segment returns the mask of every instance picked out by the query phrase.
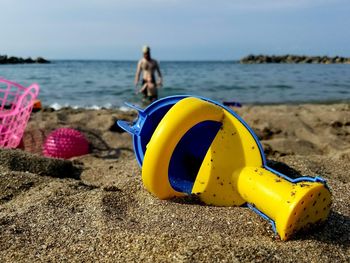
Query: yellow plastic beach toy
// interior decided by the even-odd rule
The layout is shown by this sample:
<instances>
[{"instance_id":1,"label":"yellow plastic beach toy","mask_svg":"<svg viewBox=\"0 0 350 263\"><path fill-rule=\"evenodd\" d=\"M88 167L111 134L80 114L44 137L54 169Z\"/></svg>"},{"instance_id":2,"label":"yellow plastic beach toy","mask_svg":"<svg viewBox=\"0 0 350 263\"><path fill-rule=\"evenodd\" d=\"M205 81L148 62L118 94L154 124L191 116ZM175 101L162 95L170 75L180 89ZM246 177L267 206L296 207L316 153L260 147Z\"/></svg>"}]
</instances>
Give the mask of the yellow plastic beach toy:
<instances>
[{"instance_id":1,"label":"yellow plastic beach toy","mask_svg":"<svg viewBox=\"0 0 350 263\"><path fill-rule=\"evenodd\" d=\"M322 178L303 177L292 179L275 171L267 166L260 143L248 125L237 115L232 111L217 103L204 98L192 97L181 97L171 106L166 109L153 129L147 128L150 138L144 150L144 157L142 161L142 180L147 190L160 199L166 199L187 194L197 194L205 204L220 206L240 206L244 204L271 222L274 229L282 240L286 240L299 230L326 220L331 208L331 194L325 182ZM134 130L122 123L121 127L138 136L142 136L142 126L136 133L134 123ZM154 107L158 110L162 111L162 107Z\"/></svg>"}]
</instances>

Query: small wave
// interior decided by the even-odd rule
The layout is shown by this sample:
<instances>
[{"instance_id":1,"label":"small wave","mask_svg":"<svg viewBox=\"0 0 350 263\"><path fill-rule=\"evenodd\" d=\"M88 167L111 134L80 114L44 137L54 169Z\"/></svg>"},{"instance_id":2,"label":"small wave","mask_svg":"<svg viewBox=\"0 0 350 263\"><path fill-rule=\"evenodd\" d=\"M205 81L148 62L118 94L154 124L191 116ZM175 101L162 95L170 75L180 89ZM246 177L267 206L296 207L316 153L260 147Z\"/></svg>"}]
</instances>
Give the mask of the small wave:
<instances>
[{"instance_id":1,"label":"small wave","mask_svg":"<svg viewBox=\"0 0 350 263\"><path fill-rule=\"evenodd\" d=\"M293 86L280 84L281 85L270 85L266 86L267 88L280 89L284 89L282 90L289 89L293 89Z\"/></svg>"},{"instance_id":2,"label":"small wave","mask_svg":"<svg viewBox=\"0 0 350 263\"><path fill-rule=\"evenodd\" d=\"M100 109L101 107L95 105L86 107L75 105L71 105L67 103L63 104L61 104L56 102L51 104L50 103L49 107L54 109L55 110L60 110L60 109L68 107L74 109L84 108L87 109Z\"/></svg>"},{"instance_id":3,"label":"small wave","mask_svg":"<svg viewBox=\"0 0 350 263\"><path fill-rule=\"evenodd\" d=\"M125 106L122 106L118 108L120 111L125 112L129 112L130 110L130 108Z\"/></svg>"},{"instance_id":4,"label":"small wave","mask_svg":"<svg viewBox=\"0 0 350 263\"><path fill-rule=\"evenodd\" d=\"M83 106L79 108L81 108L94 110L107 109L112 109L113 107L114 106L110 103L106 103L102 105L103 106L97 105Z\"/></svg>"},{"instance_id":5,"label":"small wave","mask_svg":"<svg viewBox=\"0 0 350 263\"><path fill-rule=\"evenodd\" d=\"M86 109L97 110L101 109L102 107L95 105L90 106L86 107Z\"/></svg>"},{"instance_id":6,"label":"small wave","mask_svg":"<svg viewBox=\"0 0 350 263\"><path fill-rule=\"evenodd\" d=\"M101 105L79 105L72 105L68 103L62 104L56 102L51 104L48 106L52 108L55 110L59 110L66 107L69 107L73 109L88 109L92 110L109 109L116 108L122 111L126 111L130 110L126 107L122 106L118 108L119 107L114 106L110 103L108 103Z\"/></svg>"},{"instance_id":7,"label":"small wave","mask_svg":"<svg viewBox=\"0 0 350 263\"><path fill-rule=\"evenodd\" d=\"M327 84L329 83L325 84L332 87L341 88L350 88L350 85L349 84L339 83L331 83Z\"/></svg>"},{"instance_id":8,"label":"small wave","mask_svg":"<svg viewBox=\"0 0 350 263\"><path fill-rule=\"evenodd\" d=\"M58 103L53 103L49 105L49 107L55 109L53 110L58 110L64 107L68 107L69 105L68 104L64 105L62 105Z\"/></svg>"},{"instance_id":9,"label":"small wave","mask_svg":"<svg viewBox=\"0 0 350 263\"><path fill-rule=\"evenodd\" d=\"M213 88L213 91L218 91L222 90L226 91L235 90L244 90L248 87L247 86L235 85L218 85ZM250 89L250 86L249 87Z\"/></svg>"}]
</instances>

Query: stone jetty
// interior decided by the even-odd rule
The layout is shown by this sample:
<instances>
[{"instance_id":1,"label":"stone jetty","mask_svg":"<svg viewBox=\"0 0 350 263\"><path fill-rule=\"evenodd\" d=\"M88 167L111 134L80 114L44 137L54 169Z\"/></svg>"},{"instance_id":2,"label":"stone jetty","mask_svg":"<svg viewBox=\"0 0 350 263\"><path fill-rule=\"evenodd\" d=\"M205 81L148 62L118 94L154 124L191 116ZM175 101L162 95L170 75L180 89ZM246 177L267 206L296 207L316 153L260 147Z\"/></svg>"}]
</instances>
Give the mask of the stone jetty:
<instances>
[{"instance_id":1,"label":"stone jetty","mask_svg":"<svg viewBox=\"0 0 350 263\"><path fill-rule=\"evenodd\" d=\"M41 63L39 64L45 63L49 63L51 62L41 57L37 57L36 59L28 58L24 58L11 56L9 57L6 55L0 55L0 64L26 64Z\"/></svg>"},{"instance_id":2,"label":"stone jetty","mask_svg":"<svg viewBox=\"0 0 350 263\"><path fill-rule=\"evenodd\" d=\"M350 58L348 57L343 57L337 56L333 57L325 56L313 56L285 55L281 56L255 55L250 55L242 58L240 61L241 64L254 64L277 63L288 63L293 64L293 63L316 64L350 64Z\"/></svg>"}]
</instances>

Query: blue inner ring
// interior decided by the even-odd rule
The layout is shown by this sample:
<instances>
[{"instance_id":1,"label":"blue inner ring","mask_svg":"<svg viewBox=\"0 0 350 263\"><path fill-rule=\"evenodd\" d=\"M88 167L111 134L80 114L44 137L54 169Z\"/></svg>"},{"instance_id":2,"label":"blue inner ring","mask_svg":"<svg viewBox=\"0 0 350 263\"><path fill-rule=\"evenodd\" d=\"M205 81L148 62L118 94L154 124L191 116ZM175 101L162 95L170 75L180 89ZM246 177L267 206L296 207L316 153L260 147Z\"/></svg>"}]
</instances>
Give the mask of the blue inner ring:
<instances>
[{"instance_id":1,"label":"blue inner ring","mask_svg":"<svg viewBox=\"0 0 350 263\"><path fill-rule=\"evenodd\" d=\"M187 131L178 143L172 155L168 169L168 176L170 184L174 190L184 193L191 194L194 183L200 167L207 152L222 124L221 122L213 121L204 121L197 124Z\"/></svg>"}]
</instances>

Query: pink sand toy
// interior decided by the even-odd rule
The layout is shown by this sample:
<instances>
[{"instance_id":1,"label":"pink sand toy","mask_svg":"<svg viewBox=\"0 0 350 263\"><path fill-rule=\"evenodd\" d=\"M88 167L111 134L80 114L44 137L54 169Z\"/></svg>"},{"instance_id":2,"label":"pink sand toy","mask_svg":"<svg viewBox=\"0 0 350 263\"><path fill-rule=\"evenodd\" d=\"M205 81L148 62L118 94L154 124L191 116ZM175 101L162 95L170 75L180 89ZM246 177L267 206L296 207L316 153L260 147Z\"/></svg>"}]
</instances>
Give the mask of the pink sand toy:
<instances>
[{"instance_id":1,"label":"pink sand toy","mask_svg":"<svg viewBox=\"0 0 350 263\"><path fill-rule=\"evenodd\" d=\"M84 155L89 153L89 143L85 137L80 131L70 128L58 128L49 134L45 141L43 145L43 152L44 156L48 157L61 158L68 159L72 157Z\"/></svg>"},{"instance_id":2,"label":"pink sand toy","mask_svg":"<svg viewBox=\"0 0 350 263\"><path fill-rule=\"evenodd\" d=\"M0 147L7 148L15 148L19 145L22 138L25 129L32 111L34 101L37 97L39 92L39 87L37 84L33 84L27 88L24 87L16 83L0 78Z\"/></svg>"}]
</instances>

